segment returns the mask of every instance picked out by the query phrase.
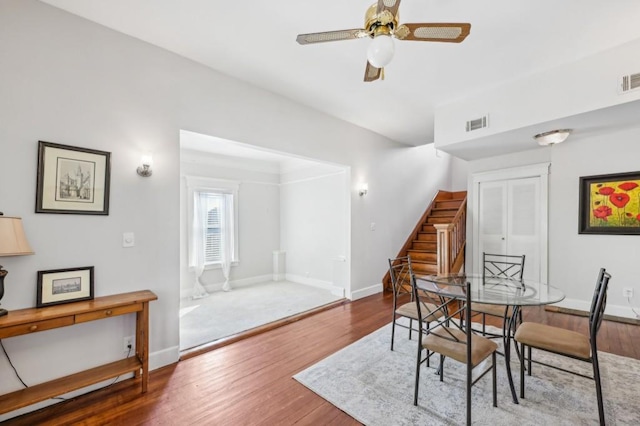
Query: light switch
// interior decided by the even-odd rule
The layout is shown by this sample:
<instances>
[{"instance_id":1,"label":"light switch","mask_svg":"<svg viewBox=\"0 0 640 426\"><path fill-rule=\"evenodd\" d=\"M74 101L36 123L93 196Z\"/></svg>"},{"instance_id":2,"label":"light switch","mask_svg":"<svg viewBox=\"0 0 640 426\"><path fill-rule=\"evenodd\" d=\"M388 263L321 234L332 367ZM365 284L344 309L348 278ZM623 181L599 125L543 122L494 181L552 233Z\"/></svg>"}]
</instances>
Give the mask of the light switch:
<instances>
[{"instance_id":1,"label":"light switch","mask_svg":"<svg viewBox=\"0 0 640 426\"><path fill-rule=\"evenodd\" d=\"M134 247L135 245L135 236L133 232L125 232L127 233L123 233L122 246L125 247Z\"/></svg>"},{"instance_id":2,"label":"light switch","mask_svg":"<svg viewBox=\"0 0 640 426\"><path fill-rule=\"evenodd\" d=\"M371 222L370 225L370 231L375 231L376 229L376 224L375 222Z\"/></svg>"}]
</instances>

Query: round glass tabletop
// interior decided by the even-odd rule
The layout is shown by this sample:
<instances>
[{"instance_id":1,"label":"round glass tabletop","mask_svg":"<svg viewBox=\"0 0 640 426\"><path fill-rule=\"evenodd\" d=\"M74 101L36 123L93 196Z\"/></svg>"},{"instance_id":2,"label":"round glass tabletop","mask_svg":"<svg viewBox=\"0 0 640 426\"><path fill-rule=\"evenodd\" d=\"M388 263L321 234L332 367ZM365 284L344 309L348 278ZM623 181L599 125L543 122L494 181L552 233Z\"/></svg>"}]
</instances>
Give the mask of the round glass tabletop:
<instances>
[{"instance_id":1,"label":"round glass tabletop","mask_svg":"<svg viewBox=\"0 0 640 426\"><path fill-rule=\"evenodd\" d=\"M564 293L558 289L547 284L530 280L521 280L497 277L484 277L480 274L453 274L438 276L433 275L421 276L416 276L416 286L423 290L439 294L443 296L460 298L464 295L461 286L469 281L472 302L509 306L536 306L556 303L562 301L565 297Z\"/></svg>"}]
</instances>

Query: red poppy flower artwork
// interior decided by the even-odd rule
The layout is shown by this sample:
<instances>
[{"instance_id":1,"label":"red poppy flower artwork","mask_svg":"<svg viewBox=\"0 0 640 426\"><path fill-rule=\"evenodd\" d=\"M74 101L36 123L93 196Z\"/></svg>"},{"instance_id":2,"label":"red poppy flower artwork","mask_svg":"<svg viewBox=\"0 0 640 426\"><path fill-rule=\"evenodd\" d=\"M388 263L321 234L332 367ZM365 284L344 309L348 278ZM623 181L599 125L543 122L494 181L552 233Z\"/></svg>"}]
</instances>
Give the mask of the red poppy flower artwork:
<instances>
[{"instance_id":1,"label":"red poppy flower artwork","mask_svg":"<svg viewBox=\"0 0 640 426\"><path fill-rule=\"evenodd\" d=\"M609 198L612 204L619 208L623 208L626 206L630 199L629 195L628 195L624 193L613 193L615 194L611 194Z\"/></svg>"},{"instance_id":2,"label":"red poppy flower artwork","mask_svg":"<svg viewBox=\"0 0 640 426\"><path fill-rule=\"evenodd\" d=\"M603 187L598 190L598 191L599 194L604 195L608 195L606 196L613 194L615 190L613 189L615 188L607 187Z\"/></svg>"},{"instance_id":3,"label":"red poppy flower artwork","mask_svg":"<svg viewBox=\"0 0 640 426\"><path fill-rule=\"evenodd\" d=\"M636 172L580 177L580 233L621 234L640 234L640 171Z\"/></svg>"},{"instance_id":4,"label":"red poppy flower artwork","mask_svg":"<svg viewBox=\"0 0 640 426\"><path fill-rule=\"evenodd\" d=\"M617 187L625 191L630 191L638 187L639 186L638 183L634 182L625 182Z\"/></svg>"},{"instance_id":5,"label":"red poppy flower artwork","mask_svg":"<svg viewBox=\"0 0 640 426\"><path fill-rule=\"evenodd\" d=\"M593 210L593 213L594 217L607 221L607 217L612 215L612 210L610 207L606 206L601 206Z\"/></svg>"}]
</instances>

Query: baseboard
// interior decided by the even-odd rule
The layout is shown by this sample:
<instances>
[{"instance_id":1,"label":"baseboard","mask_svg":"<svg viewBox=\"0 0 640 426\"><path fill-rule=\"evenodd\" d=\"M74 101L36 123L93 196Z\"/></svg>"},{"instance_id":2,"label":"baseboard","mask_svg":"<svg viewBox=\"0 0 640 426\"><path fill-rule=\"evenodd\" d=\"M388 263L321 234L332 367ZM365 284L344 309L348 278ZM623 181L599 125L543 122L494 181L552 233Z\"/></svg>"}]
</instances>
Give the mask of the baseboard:
<instances>
[{"instance_id":1,"label":"baseboard","mask_svg":"<svg viewBox=\"0 0 640 426\"><path fill-rule=\"evenodd\" d=\"M172 346L174 347L167 348L160 351L157 351L149 354L149 370L153 370L175 363L179 361L180 355L179 346Z\"/></svg>"},{"instance_id":2,"label":"baseboard","mask_svg":"<svg viewBox=\"0 0 640 426\"><path fill-rule=\"evenodd\" d=\"M348 297L353 301L366 297L379 293L383 291L383 283L378 283L372 286L357 290L351 292L351 297Z\"/></svg>"},{"instance_id":3,"label":"baseboard","mask_svg":"<svg viewBox=\"0 0 640 426\"><path fill-rule=\"evenodd\" d=\"M292 282L300 284L306 285L331 291L332 294L341 297L345 296L345 292L343 288L336 286L331 282L316 279L294 275L295 274L286 274L285 276L286 280Z\"/></svg>"},{"instance_id":4,"label":"baseboard","mask_svg":"<svg viewBox=\"0 0 640 426\"><path fill-rule=\"evenodd\" d=\"M231 280L230 284L232 288L236 288L271 281L273 280L273 274L268 274L246 278L235 280ZM224 282L220 282L218 283L204 285L205 289L208 293L212 293L217 291L221 291L224 284ZM181 289L180 296L182 298L190 298L192 293L192 288L186 289Z\"/></svg>"},{"instance_id":5,"label":"baseboard","mask_svg":"<svg viewBox=\"0 0 640 426\"><path fill-rule=\"evenodd\" d=\"M570 315L585 316L589 316L590 304L583 301L569 299L569 300L566 299L560 304L544 306L546 311L570 314ZM610 305L608 304L603 318L606 320L635 325L640 325L640 319L635 317L630 308L617 305Z\"/></svg>"}]
</instances>

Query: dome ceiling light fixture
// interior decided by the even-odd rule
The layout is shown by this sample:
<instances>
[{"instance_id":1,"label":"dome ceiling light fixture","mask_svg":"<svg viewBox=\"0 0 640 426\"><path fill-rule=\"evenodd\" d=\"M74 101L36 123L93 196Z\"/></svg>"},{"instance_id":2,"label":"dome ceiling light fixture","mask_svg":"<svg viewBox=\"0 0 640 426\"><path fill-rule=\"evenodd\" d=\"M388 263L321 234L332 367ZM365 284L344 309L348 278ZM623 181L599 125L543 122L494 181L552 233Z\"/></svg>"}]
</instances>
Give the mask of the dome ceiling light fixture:
<instances>
[{"instance_id":1,"label":"dome ceiling light fixture","mask_svg":"<svg viewBox=\"0 0 640 426\"><path fill-rule=\"evenodd\" d=\"M557 144L565 141L568 137L572 131L572 129L557 129L534 135L534 138L540 146L548 146Z\"/></svg>"},{"instance_id":2,"label":"dome ceiling light fixture","mask_svg":"<svg viewBox=\"0 0 640 426\"><path fill-rule=\"evenodd\" d=\"M399 25L399 15L398 10L401 0L379 0L368 8L365 14L364 28L349 29L315 33L299 34L295 40L302 45L363 38L370 37L372 41L367 51L367 62L364 81L369 82L384 78L384 67L390 63L393 57L395 48L393 38L401 40L460 43L469 35L471 24L467 23L411 23Z\"/></svg>"}]
</instances>

